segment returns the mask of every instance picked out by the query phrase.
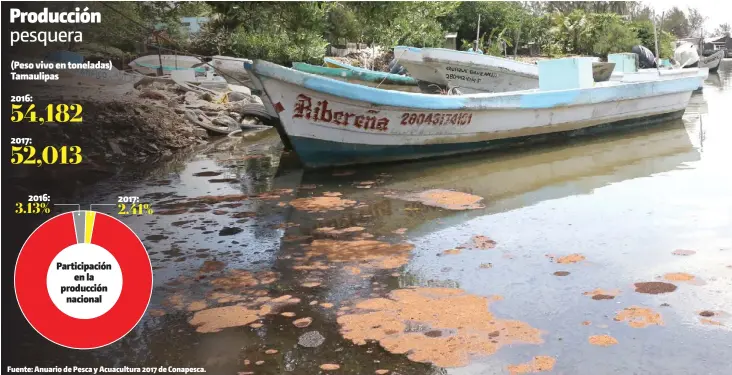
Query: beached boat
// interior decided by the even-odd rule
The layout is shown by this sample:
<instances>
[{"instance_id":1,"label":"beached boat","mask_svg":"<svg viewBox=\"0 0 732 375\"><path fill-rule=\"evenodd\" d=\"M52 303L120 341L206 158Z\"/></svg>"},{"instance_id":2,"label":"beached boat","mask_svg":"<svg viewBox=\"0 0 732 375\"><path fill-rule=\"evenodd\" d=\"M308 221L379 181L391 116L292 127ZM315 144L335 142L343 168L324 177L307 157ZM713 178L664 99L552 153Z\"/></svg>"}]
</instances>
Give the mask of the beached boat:
<instances>
[{"instance_id":1,"label":"beached boat","mask_svg":"<svg viewBox=\"0 0 732 375\"><path fill-rule=\"evenodd\" d=\"M251 63L251 60L243 58L238 58L226 56L218 56L211 56L211 61L208 62L229 84L242 85L252 88L252 84L248 74L244 67L244 63Z\"/></svg>"},{"instance_id":2,"label":"beached boat","mask_svg":"<svg viewBox=\"0 0 732 375\"><path fill-rule=\"evenodd\" d=\"M414 92L419 92L417 85L417 81L410 77L381 72L371 71L361 71L346 69L312 65L300 62L296 62L292 64L293 69L304 72L328 77L348 82L351 82L373 87L378 87L390 90L394 90Z\"/></svg>"},{"instance_id":3,"label":"beached boat","mask_svg":"<svg viewBox=\"0 0 732 375\"><path fill-rule=\"evenodd\" d=\"M172 71L193 69L198 72L204 72L206 69L199 67L194 69L193 66L202 62L198 57L179 55L146 55L138 58L127 64L134 70L142 74L148 75L157 73L162 60L163 74L168 74Z\"/></svg>"},{"instance_id":4,"label":"beached boat","mask_svg":"<svg viewBox=\"0 0 732 375\"><path fill-rule=\"evenodd\" d=\"M389 91L352 84L301 72L264 61L247 64L255 84L265 92L272 109L279 114L282 130L305 166L310 168L416 159L499 148L519 144L527 144L638 125L651 124L664 120L678 118L682 115L691 95L705 77L699 74L691 77L668 78L632 83L612 81L596 83L592 80L592 60L587 57L540 61L540 88L518 92L447 96Z\"/></svg>"},{"instance_id":5,"label":"beached boat","mask_svg":"<svg viewBox=\"0 0 732 375\"><path fill-rule=\"evenodd\" d=\"M420 48L397 46L394 53L400 64L404 66L409 74L418 80L435 84L448 88L457 87L464 93L495 92L505 92L532 89L539 87L539 80L538 65L526 63L494 56L439 48ZM615 64L593 61L593 77L596 82L608 81L612 73Z\"/></svg>"}]
</instances>

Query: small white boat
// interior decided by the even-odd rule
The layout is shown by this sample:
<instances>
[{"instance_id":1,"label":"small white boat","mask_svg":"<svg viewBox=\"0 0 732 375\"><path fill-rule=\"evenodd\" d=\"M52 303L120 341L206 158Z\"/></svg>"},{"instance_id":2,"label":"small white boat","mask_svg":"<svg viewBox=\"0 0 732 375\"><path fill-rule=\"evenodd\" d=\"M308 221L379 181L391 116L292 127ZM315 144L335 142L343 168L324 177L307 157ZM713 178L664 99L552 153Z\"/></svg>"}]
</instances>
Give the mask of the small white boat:
<instances>
[{"instance_id":1,"label":"small white boat","mask_svg":"<svg viewBox=\"0 0 732 375\"><path fill-rule=\"evenodd\" d=\"M398 46L394 50L394 55L400 64L406 68L409 75L420 81L432 83L450 88L457 87L464 93L495 92L505 92L538 88L538 65L525 63L493 56L439 48L421 48Z\"/></svg>"},{"instance_id":2,"label":"small white boat","mask_svg":"<svg viewBox=\"0 0 732 375\"><path fill-rule=\"evenodd\" d=\"M611 81L628 82L638 82L661 79L677 78L681 78L698 76L706 79L709 74L709 68L703 68L683 69L680 65L676 66L668 67L644 69L638 69L638 62L639 56L635 53L617 53L608 55L608 60L615 63L615 67L610 78ZM702 85L700 82L700 89Z\"/></svg>"},{"instance_id":3,"label":"small white boat","mask_svg":"<svg viewBox=\"0 0 732 375\"><path fill-rule=\"evenodd\" d=\"M719 67L725 55L725 50L720 50L709 56L704 57L700 57L698 65L699 68L708 68L710 72L715 72Z\"/></svg>"},{"instance_id":4,"label":"small white boat","mask_svg":"<svg viewBox=\"0 0 732 375\"><path fill-rule=\"evenodd\" d=\"M674 51L674 58L682 67L687 68L697 67L700 68L708 68L710 72L716 72L725 55L725 50L720 50L709 56L700 56L697 48L694 43L688 42L681 42Z\"/></svg>"},{"instance_id":5,"label":"small white boat","mask_svg":"<svg viewBox=\"0 0 732 375\"><path fill-rule=\"evenodd\" d=\"M209 63L229 84L242 85L252 88L252 84L248 73L244 68L244 63L251 63L252 61L248 59L225 56L212 56L211 61Z\"/></svg>"},{"instance_id":6,"label":"small white boat","mask_svg":"<svg viewBox=\"0 0 732 375\"><path fill-rule=\"evenodd\" d=\"M191 85L215 91L222 91L228 89L229 84L227 82L223 77L214 75L212 69L205 74L206 75L197 76L193 70L189 70L175 71L171 72L170 77L176 83L185 87Z\"/></svg>"},{"instance_id":7,"label":"small white boat","mask_svg":"<svg viewBox=\"0 0 732 375\"><path fill-rule=\"evenodd\" d=\"M192 69L201 72L206 71L202 68L193 68L195 64L199 64L203 61L197 57L181 55L148 55L137 58L128 64L131 68L142 74L148 75L157 73L162 61L163 74L168 74L173 71L182 70L188 70Z\"/></svg>"},{"instance_id":8,"label":"small white boat","mask_svg":"<svg viewBox=\"0 0 732 375\"><path fill-rule=\"evenodd\" d=\"M509 92L449 96L389 91L348 83L287 68L263 60L246 65L256 87L266 93L268 110L278 113L281 124L280 135L284 133L305 166L310 168L427 158L540 142L552 139L657 123L682 116L692 92L700 86L705 77L698 73L692 76L661 76L657 79L639 82L610 81L597 83L592 79L592 59L587 57L539 61L540 89Z\"/></svg>"},{"instance_id":9,"label":"small white boat","mask_svg":"<svg viewBox=\"0 0 732 375\"><path fill-rule=\"evenodd\" d=\"M440 48L421 48L397 46L394 53L400 64L405 67L410 75L420 81L450 88L457 87L462 93L505 92L539 88L539 72L538 65L521 62L515 60L488 55ZM598 58L593 58L593 76L596 82L607 81L611 74L614 64L600 62ZM430 87L427 83L420 87ZM433 90L424 90L431 93Z\"/></svg>"}]
</instances>

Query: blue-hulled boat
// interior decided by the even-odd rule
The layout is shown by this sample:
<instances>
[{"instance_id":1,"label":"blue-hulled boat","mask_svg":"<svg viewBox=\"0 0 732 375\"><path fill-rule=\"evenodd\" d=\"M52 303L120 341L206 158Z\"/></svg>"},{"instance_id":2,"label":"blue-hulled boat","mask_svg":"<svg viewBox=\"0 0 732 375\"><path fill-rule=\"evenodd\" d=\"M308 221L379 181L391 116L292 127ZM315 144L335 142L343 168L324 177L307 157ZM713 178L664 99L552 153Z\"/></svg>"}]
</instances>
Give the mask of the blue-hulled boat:
<instances>
[{"instance_id":1,"label":"blue-hulled boat","mask_svg":"<svg viewBox=\"0 0 732 375\"><path fill-rule=\"evenodd\" d=\"M281 129L305 166L310 168L416 159L499 148L612 130L626 127L652 124L681 117L692 93L706 77L708 71L700 70L698 75L679 77L674 76L639 82L610 81L594 83L590 57L539 61L539 88L521 91L448 96L390 91L344 82L287 68L261 60L245 65L255 85L266 94L265 106L280 117Z\"/></svg>"}]
</instances>

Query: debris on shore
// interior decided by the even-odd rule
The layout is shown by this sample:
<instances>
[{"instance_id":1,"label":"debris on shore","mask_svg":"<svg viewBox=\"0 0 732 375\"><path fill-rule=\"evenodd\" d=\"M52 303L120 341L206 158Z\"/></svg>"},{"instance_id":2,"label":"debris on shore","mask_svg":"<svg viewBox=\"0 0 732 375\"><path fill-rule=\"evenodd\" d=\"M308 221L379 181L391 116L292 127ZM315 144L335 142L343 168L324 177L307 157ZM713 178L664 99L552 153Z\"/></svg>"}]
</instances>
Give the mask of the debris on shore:
<instances>
[{"instance_id":1,"label":"debris on shore","mask_svg":"<svg viewBox=\"0 0 732 375\"><path fill-rule=\"evenodd\" d=\"M84 161L100 165L139 164L153 157L167 156L178 150L204 143L211 136L223 136L234 131L262 129L267 118L261 99L244 86L229 85L229 91L217 93L211 90L191 88L192 84L184 86L164 77L144 77L135 82L131 81L123 84L107 84L103 81L91 80L67 80L31 85L30 90L39 108L45 107L46 103L55 103L61 100L65 103L82 105L82 122L77 124L63 124L47 122L40 126L28 128L33 139L47 145L71 145L82 146Z\"/></svg>"}]
</instances>

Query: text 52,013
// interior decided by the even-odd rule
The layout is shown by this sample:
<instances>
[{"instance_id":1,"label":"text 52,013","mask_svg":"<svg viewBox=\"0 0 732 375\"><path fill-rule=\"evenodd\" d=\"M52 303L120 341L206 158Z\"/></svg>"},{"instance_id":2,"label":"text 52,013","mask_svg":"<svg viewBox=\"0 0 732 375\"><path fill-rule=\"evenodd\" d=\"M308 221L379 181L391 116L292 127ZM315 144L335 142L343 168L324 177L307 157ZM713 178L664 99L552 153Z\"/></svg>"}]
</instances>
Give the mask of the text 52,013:
<instances>
[{"instance_id":1,"label":"text 52,013","mask_svg":"<svg viewBox=\"0 0 732 375\"><path fill-rule=\"evenodd\" d=\"M30 145L26 146L11 146L11 164L17 165L20 164L40 166L46 164L69 164L73 165L80 164L82 160L81 150L81 146L48 146L38 149L35 146Z\"/></svg>"}]
</instances>

